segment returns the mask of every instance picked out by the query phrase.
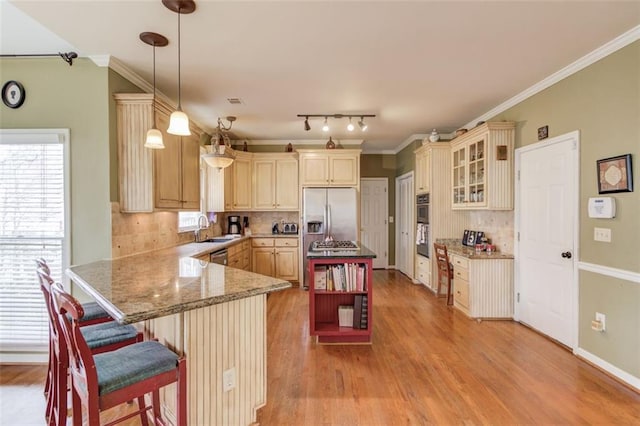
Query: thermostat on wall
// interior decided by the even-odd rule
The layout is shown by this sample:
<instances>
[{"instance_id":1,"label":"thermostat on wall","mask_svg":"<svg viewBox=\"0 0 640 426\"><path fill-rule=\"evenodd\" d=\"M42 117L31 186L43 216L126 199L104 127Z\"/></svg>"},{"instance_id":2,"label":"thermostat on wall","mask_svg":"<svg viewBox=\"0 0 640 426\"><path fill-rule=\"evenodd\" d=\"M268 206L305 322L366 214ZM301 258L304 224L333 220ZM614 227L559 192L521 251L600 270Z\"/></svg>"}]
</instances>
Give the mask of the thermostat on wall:
<instances>
[{"instance_id":1,"label":"thermostat on wall","mask_svg":"<svg viewBox=\"0 0 640 426\"><path fill-rule=\"evenodd\" d=\"M590 218L615 218L615 199L611 197L593 197L589 198L588 205L588 214Z\"/></svg>"}]
</instances>

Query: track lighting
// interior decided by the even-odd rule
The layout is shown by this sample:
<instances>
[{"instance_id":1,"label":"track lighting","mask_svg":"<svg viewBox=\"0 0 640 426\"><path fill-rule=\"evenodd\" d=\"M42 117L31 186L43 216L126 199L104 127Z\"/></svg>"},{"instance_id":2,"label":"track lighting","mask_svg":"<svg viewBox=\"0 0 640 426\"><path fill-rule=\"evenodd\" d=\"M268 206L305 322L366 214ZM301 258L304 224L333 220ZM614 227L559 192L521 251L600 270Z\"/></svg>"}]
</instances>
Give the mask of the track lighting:
<instances>
[{"instance_id":1,"label":"track lighting","mask_svg":"<svg viewBox=\"0 0 640 426\"><path fill-rule=\"evenodd\" d=\"M325 117L324 123L322 129L324 132L328 132L330 128L329 127L327 119L327 117Z\"/></svg>"},{"instance_id":2,"label":"track lighting","mask_svg":"<svg viewBox=\"0 0 640 426\"><path fill-rule=\"evenodd\" d=\"M346 128L348 132L352 132L355 128L355 127L352 121L353 118L361 118L357 123L361 131L367 131L368 125L364 121L364 117L371 118L376 117L376 114L299 114L296 116L304 118L304 130L307 131L312 130L309 122L309 118L324 118L324 120L322 128L323 132L328 132L330 128L328 120L330 118L339 119L344 118L348 118L349 122Z\"/></svg>"}]
</instances>

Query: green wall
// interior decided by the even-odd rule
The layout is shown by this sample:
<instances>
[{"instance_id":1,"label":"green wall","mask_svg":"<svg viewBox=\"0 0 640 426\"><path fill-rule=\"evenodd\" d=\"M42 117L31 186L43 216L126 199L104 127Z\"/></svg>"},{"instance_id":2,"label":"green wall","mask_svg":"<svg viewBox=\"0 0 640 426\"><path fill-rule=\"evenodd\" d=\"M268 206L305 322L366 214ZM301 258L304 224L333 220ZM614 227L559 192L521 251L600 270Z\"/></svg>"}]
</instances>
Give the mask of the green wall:
<instances>
[{"instance_id":1,"label":"green wall","mask_svg":"<svg viewBox=\"0 0 640 426\"><path fill-rule=\"evenodd\" d=\"M12 110L3 106L0 118L0 128L70 128L71 214L71 264L84 263L111 256L111 228L109 162L109 134L108 69L98 67L89 59L75 59L72 67L58 58L54 59L0 59L2 81L13 79L21 82L25 86L26 100L21 108Z\"/></svg>"},{"instance_id":2,"label":"green wall","mask_svg":"<svg viewBox=\"0 0 640 426\"><path fill-rule=\"evenodd\" d=\"M409 172L415 170L415 156L414 151L421 146L422 140L415 140L402 149L396 156L396 167L397 165L395 176L397 177Z\"/></svg>"},{"instance_id":3,"label":"green wall","mask_svg":"<svg viewBox=\"0 0 640 426\"><path fill-rule=\"evenodd\" d=\"M395 216L395 187L396 165L396 155L368 154L362 154L360 162L360 170L361 178L382 177L387 178L388 182L388 197L389 215ZM388 248L389 252L388 259L389 265L395 265L395 220L393 224L389 224L388 239Z\"/></svg>"},{"instance_id":4,"label":"green wall","mask_svg":"<svg viewBox=\"0 0 640 426\"><path fill-rule=\"evenodd\" d=\"M640 60L640 40L606 57L491 119L517 121L516 148L537 142L537 128L548 124L550 137L580 130L580 204L579 261L640 273L640 191L638 185L640 178ZM579 346L591 353L636 377L640 377L640 285L598 274L581 271L579 277ZM617 217L609 220L588 219L587 214L587 202L589 197L597 196L596 160L628 153L633 154L633 172L636 182L636 191L629 193L608 194L617 200ZM607 315L607 330L604 334L592 331L589 326L597 311ZM603 227L612 229L612 243L605 243L593 241L593 227Z\"/></svg>"}]
</instances>

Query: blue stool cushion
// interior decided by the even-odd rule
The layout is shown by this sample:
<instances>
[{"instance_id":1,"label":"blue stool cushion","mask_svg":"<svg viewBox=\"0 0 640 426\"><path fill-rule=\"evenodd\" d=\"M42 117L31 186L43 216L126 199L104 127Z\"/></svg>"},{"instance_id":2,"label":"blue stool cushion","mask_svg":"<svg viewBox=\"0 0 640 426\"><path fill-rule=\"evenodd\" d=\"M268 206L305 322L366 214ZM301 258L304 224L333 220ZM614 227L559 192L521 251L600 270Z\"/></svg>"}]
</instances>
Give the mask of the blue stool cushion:
<instances>
[{"instance_id":1,"label":"blue stool cushion","mask_svg":"<svg viewBox=\"0 0 640 426\"><path fill-rule=\"evenodd\" d=\"M90 349L106 346L115 343L121 342L128 339L135 338L137 335L137 331L135 327L131 325L121 325L115 322L109 322L90 326L82 327L80 329Z\"/></svg>"},{"instance_id":2,"label":"blue stool cushion","mask_svg":"<svg viewBox=\"0 0 640 426\"><path fill-rule=\"evenodd\" d=\"M103 395L117 390L154 376L177 368L178 356L163 345L156 341L146 341L126 346L111 352L94 355L94 359L98 378L99 394Z\"/></svg>"},{"instance_id":3,"label":"blue stool cushion","mask_svg":"<svg viewBox=\"0 0 640 426\"><path fill-rule=\"evenodd\" d=\"M94 320L100 318L109 317L109 314L99 305L95 302L90 302L84 303L82 305L84 312L82 319L82 321Z\"/></svg>"}]
</instances>

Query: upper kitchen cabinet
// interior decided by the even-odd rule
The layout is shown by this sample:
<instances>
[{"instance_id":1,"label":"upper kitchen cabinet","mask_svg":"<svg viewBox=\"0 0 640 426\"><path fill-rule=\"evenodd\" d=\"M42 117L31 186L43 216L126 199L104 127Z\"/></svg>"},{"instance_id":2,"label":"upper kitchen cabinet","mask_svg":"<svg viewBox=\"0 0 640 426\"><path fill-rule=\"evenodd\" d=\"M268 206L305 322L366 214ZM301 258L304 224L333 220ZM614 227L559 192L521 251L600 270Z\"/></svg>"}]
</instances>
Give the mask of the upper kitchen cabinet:
<instances>
[{"instance_id":1,"label":"upper kitchen cabinet","mask_svg":"<svg viewBox=\"0 0 640 426\"><path fill-rule=\"evenodd\" d=\"M236 157L230 166L225 169L225 211L244 211L251 210L252 206L252 154L240 151L235 151Z\"/></svg>"},{"instance_id":2,"label":"upper kitchen cabinet","mask_svg":"<svg viewBox=\"0 0 640 426\"><path fill-rule=\"evenodd\" d=\"M514 146L515 122L489 122L476 127L463 135L458 137L451 142L452 204L452 209L512 210L514 186L513 182L514 164Z\"/></svg>"},{"instance_id":3,"label":"upper kitchen cabinet","mask_svg":"<svg viewBox=\"0 0 640 426\"><path fill-rule=\"evenodd\" d=\"M203 132L192 124L190 127L192 135L188 136L178 136L165 133L168 127L171 110L156 100L156 127L162 131L165 149L154 150L155 194L155 209L164 210L198 211L200 207L200 137Z\"/></svg>"},{"instance_id":4,"label":"upper kitchen cabinet","mask_svg":"<svg viewBox=\"0 0 640 426\"><path fill-rule=\"evenodd\" d=\"M298 209L298 161L295 154L254 154L253 165L253 210L285 210L294 211Z\"/></svg>"},{"instance_id":5,"label":"upper kitchen cabinet","mask_svg":"<svg viewBox=\"0 0 640 426\"><path fill-rule=\"evenodd\" d=\"M152 150L144 147L147 130L152 127L153 119L153 96L149 94L113 94L116 102L117 120L117 138L119 193L120 210L127 213L142 212L152 212L154 207L153 198L153 159Z\"/></svg>"},{"instance_id":6,"label":"upper kitchen cabinet","mask_svg":"<svg viewBox=\"0 0 640 426\"><path fill-rule=\"evenodd\" d=\"M426 148L423 144L423 147L415 151L415 190L416 194L428 193L430 184L430 172L429 168L431 163L430 161L431 151L426 149Z\"/></svg>"},{"instance_id":7,"label":"upper kitchen cabinet","mask_svg":"<svg viewBox=\"0 0 640 426\"><path fill-rule=\"evenodd\" d=\"M359 186L360 174L360 156L361 150L352 149L326 150L312 150L298 149L300 165L300 186L319 186L324 187L331 186L348 187Z\"/></svg>"}]
</instances>

